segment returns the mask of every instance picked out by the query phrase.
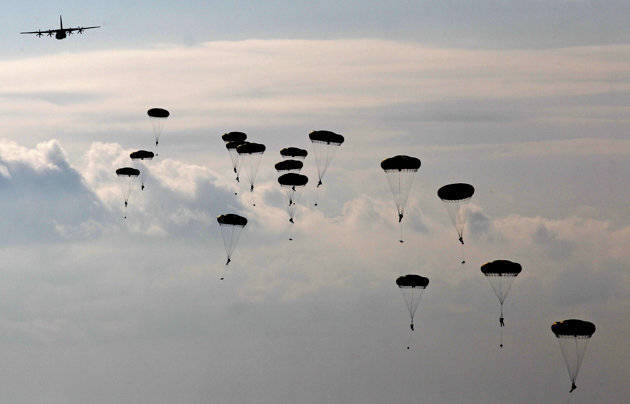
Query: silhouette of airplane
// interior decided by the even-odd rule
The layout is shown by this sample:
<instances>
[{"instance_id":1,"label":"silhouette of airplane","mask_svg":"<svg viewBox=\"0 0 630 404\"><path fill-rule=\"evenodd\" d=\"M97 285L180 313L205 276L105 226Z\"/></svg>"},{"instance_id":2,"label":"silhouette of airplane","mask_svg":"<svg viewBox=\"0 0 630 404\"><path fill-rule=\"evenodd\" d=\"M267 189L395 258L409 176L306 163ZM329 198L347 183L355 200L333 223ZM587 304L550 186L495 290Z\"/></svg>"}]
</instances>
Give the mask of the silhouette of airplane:
<instances>
[{"instance_id":1,"label":"silhouette of airplane","mask_svg":"<svg viewBox=\"0 0 630 404\"><path fill-rule=\"evenodd\" d=\"M83 34L83 31L89 29L100 28L100 26L80 27L76 27L64 28L63 25L62 18L60 15L60 29L41 30L26 32L22 32L19 34L34 34L38 37L42 37L43 35L47 35L51 38L54 35L57 40L61 40L65 38L69 35L76 31L80 34Z\"/></svg>"}]
</instances>

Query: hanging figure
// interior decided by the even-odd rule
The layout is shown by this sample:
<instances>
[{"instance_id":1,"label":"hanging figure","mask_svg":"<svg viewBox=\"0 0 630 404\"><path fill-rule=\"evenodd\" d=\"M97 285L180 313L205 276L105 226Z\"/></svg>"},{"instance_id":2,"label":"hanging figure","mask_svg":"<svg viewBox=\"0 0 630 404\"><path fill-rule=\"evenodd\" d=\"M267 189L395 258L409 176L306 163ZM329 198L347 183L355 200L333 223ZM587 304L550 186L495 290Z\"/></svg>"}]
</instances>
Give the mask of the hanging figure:
<instances>
[{"instance_id":1,"label":"hanging figure","mask_svg":"<svg viewBox=\"0 0 630 404\"><path fill-rule=\"evenodd\" d=\"M144 160L152 160L154 157L154 153L150 151L141 150L130 153L130 157L135 166L140 172L141 191L145 189L144 180L145 172L146 168L144 165Z\"/></svg>"},{"instance_id":2,"label":"hanging figure","mask_svg":"<svg viewBox=\"0 0 630 404\"><path fill-rule=\"evenodd\" d=\"M496 261L489 262L481 266L481 272L489 282L499 302L500 306L499 326L500 330L500 342L499 346L503 348L503 331L504 323L503 306L514 279L519 275L522 270L521 264L507 260L494 260Z\"/></svg>"},{"instance_id":3,"label":"hanging figure","mask_svg":"<svg viewBox=\"0 0 630 404\"><path fill-rule=\"evenodd\" d=\"M437 196L443 201L449 216L456 230L461 248L461 254L462 256L461 263L465 265L464 241L463 236L465 228L466 218L466 213L465 206L471 199L475 191L474 187L472 185L464 183L453 183L441 187L437 192Z\"/></svg>"},{"instance_id":4,"label":"hanging figure","mask_svg":"<svg viewBox=\"0 0 630 404\"><path fill-rule=\"evenodd\" d=\"M567 368L571 383L570 393L577 389L576 380L587 349L588 343L595 332L596 328L592 322L575 319L570 319L557 322L551 326L551 330L558 340Z\"/></svg>"},{"instance_id":5,"label":"hanging figure","mask_svg":"<svg viewBox=\"0 0 630 404\"><path fill-rule=\"evenodd\" d=\"M403 219L407 202L413 183L415 176L421 165L420 159L414 157L399 155L381 161L381 167L384 171L393 196L397 211L398 219L400 226L400 243L404 243L403 232Z\"/></svg>"},{"instance_id":6,"label":"hanging figure","mask_svg":"<svg viewBox=\"0 0 630 404\"><path fill-rule=\"evenodd\" d=\"M163 131L165 122L170 115L170 112L165 109L161 108L152 108L147 111L147 115L149 116L153 129L154 138L155 142L155 156L159 155L157 153L160 137Z\"/></svg>"}]
</instances>

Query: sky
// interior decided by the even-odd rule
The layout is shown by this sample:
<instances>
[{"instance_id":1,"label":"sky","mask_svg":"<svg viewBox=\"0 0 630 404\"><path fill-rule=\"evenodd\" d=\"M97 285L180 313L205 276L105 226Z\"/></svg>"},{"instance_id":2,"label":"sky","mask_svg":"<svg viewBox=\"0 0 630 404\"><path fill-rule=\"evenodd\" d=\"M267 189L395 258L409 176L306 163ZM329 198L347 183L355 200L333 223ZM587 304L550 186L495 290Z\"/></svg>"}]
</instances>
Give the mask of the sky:
<instances>
[{"instance_id":1,"label":"sky","mask_svg":"<svg viewBox=\"0 0 630 404\"><path fill-rule=\"evenodd\" d=\"M577 402L623 402L629 394L630 274L630 149L628 112L630 108L630 34L627 1L482 1L471 4L463 1L223 2L23 2L4 6L0 41L0 256L3 262L0 289L0 348L4 353L0 402L93 403L501 403L565 402L570 384L560 350L549 327L555 321L577 317L597 324L572 397ZM283 146L311 149L307 133L320 129L332 130L346 137L327 172L317 208L313 206L316 171L311 152L303 170L311 179L297 211L295 241L289 242L284 198L273 167ZM146 189L132 191L127 221L122 221L122 189L114 169L130 164L129 152L152 147L153 135L145 110L156 105L170 110L157 158L145 165ZM237 192L221 134L238 130L267 146L257 178L255 209L247 192ZM405 219L406 244L398 243L397 213L379 161L398 154L417 156L423 162L413 185ZM498 301L478 267L495 259L510 259L524 266L505 303L505 349L498 350ZM470 182L477 190L466 210L466 265L460 265L457 235L435 191L450 182ZM406 350L409 318L394 279L411 272L431 279L417 314L411 350ZM225 253L215 216L233 211L250 219L223 282ZM62 41L19 35L20 31L55 28L62 13L65 25L104 25L100 28Z\"/></svg>"}]
</instances>

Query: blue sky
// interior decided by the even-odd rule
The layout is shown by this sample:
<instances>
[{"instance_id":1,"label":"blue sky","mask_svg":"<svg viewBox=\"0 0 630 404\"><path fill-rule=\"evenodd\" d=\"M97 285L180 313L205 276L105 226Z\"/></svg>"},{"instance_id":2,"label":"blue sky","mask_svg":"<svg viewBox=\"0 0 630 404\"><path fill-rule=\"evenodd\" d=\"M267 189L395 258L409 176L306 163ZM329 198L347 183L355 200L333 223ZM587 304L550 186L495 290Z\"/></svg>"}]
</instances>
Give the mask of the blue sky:
<instances>
[{"instance_id":1,"label":"blue sky","mask_svg":"<svg viewBox=\"0 0 630 404\"><path fill-rule=\"evenodd\" d=\"M64 14L68 24L103 24L107 29L99 33L92 33L99 40L86 43L67 45L83 49L149 46L156 43L192 44L212 40L299 38L307 39L368 38L390 39L453 47L476 48L547 48L570 46L625 43L630 36L625 19L630 7L626 1L606 1L557 0L549 1L483 1L472 3L465 1L391 1L320 1L315 3L308 1L236 1L232 2L216 1L139 1L131 3L123 1L100 2L90 1L39 2L27 1L5 6L1 23L7 33L56 26L59 14ZM15 55L46 51L31 41L17 40L9 35L3 35L3 54Z\"/></svg>"},{"instance_id":2,"label":"blue sky","mask_svg":"<svg viewBox=\"0 0 630 404\"><path fill-rule=\"evenodd\" d=\"M571 316L590 320L598 325L577 383L576 402L622 402L628 395L630 280L628 273L630 226L629 142L630 72L626 2L571 1L483 2L318 2L111 2L15 3L3 9L0 42L0 252L3 263L0 306L0 348L6 355L0 374L5 381L2 402L215 402L219 403L564 402L570 383L549 324ZM313 207L314 189L307 188L298 211L296 241L287 246L287 217L273 167L283 146L311 147L306 134L318 128L341 132L347 140L331 165L318 209ZM160 143L160 158L146 164L147 190L132 192L127 223L122 223L121 186L113 171L128 164L130 151L151 147L152 133L144 111L156 105L172 111ZM236 129L267 145L257 180L256 208L251 207L246 192L235 198L230 161L219 135ZM423 160L408 203L405 246L397 243L396 211L379 161L397 154L415 155ZM493 259L511 259L524 265L506 303L506 350L497 351L497 301L478 267ZM435 192L442 184L471 182L477 191L467 211L467 266L459 265L457 236ZM409 321L395 279L406 272L428 276L431 282L418 311L414 351L405 351ZM215 217L237 211L250 219L224 283L217 280L224 268L225 255ZM18 35L21 30L54 28L61 12L67 25L103 25L102 29L62 41ZM315 166L310 155L303 170L314 182Z\"/></svg>"}]
</instances>

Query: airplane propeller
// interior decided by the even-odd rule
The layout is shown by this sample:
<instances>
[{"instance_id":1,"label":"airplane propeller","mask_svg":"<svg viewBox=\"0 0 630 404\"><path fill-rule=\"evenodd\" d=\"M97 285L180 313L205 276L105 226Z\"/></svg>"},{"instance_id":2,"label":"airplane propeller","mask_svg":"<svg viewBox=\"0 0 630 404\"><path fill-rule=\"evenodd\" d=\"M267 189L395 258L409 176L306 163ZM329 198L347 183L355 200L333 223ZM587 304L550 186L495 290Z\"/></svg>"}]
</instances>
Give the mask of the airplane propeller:
<instances>
[{"instance_id":1,"label":"airplane propeller","mask_svg":"<svg viewBox=\"0 0 630 404\"><path fill-rule=\"evenodd\" d=\"M52 31L51 33L50 31L48 34L49 37L52 37L53 35Z\"/></svg>"},{"instance_id":2,"label":"airplane propeller","mask_svg":"<svg viewBox=\"0 0 630 404\"><path fill-rule=\"evenodd\" d=\"M76 31L80 34L83 34L83 30L84 32L83 28L80 28Z\"/></svg>"},{"instance_id":3,"label":"airplane propeller","mask_svg":"<svg viewBox=\"0 0 630 404\"><path fill-rule=\"evenodd\" d=\"M43 35L41 31L38 31L36 35L38 37L42 37Z\"/></svg>"}]
</instances>

